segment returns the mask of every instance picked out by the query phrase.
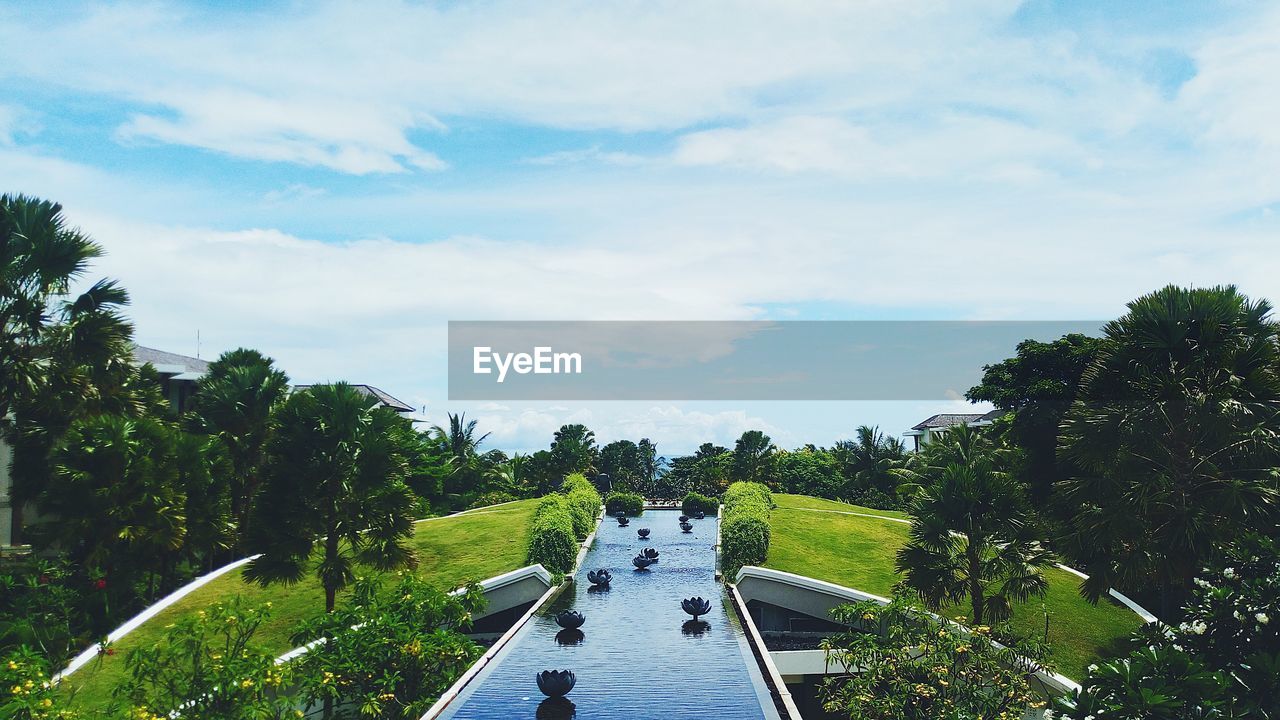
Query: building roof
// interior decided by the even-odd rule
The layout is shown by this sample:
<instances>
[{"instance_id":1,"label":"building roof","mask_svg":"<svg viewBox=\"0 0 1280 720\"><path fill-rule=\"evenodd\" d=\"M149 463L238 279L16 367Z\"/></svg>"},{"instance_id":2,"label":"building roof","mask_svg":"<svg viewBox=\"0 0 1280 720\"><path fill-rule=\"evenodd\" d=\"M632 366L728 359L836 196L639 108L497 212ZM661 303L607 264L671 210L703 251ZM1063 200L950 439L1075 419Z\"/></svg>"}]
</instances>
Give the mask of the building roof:
<instances>
[{"instance_id":1,"label":"building roof","mask_svg":"<svg viewBox=\"0 0 1280 720\"><path fill-rule=\"evenodd\" d=\"M985 413L947 413L934 415L914 426L911 430L920 431L935 429L943 429L962 424L986 424L1006 414L1009 411L996 409Z\"/></svg>"},{"instance_id":2,"label":"building roof","mask_svg":"<svg viewBox=\"0 0 1280 720\"><path fill-rule=\"evenodd\" d=\"M151 364L162 373L169 374L196 373L202 374L208 371L209 362L201 359L168 352L135 344L133 348L134 363L138 365Z\"/></svg>"},{"instance_id":3,"label":"building roof","mask_svg":"<svg viewBox=\"0 0 1280 720\"><path fill-rule=\"evenodd\" d=\"M364 395L376 398L381 405L388 407L398 412L414 412L416 408L401 401L382 390L376 387L365 384L351 384L351 386ZM311 385L295 385L294 390L302 390L311 387Z\"/></svg>"}]
</instances>

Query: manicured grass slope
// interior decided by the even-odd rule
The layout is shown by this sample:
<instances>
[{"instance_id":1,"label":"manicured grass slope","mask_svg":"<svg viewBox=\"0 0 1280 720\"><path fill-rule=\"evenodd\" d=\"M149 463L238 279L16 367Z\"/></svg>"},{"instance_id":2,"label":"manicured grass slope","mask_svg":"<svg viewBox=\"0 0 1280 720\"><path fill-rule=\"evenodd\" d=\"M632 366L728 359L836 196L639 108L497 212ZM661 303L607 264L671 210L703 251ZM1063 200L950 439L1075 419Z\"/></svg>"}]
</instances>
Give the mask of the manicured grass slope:
<instances>
[{"instance_id":1,"label":"manicured grass slope","mask_svg":"<svg viewBox=\"0 0 1280 720\"><path fill-rule=\"evenodd\" d=\"M814 510L838 511L904 517L902 513L878 511L826 500L775 493L776 507L771 516L771 542L766 566L889 597L900 577L894 572L895 553L907 540L908 526L902 523ZM1013 625L1021 633L1041 635L1044 631L1044 609L1050 614L1049 637L1058 671L1077 680L1084 676L1087 665L1116 652L1120 642L1143 623L1137 615L1120 604L1107 599L1094 606L1078 595L1078 577L1054 567L1046 571L1050 589L1044 599L1035 599L1015 610ZM963 612L944 612L948 617Z\"/></svg>"},{"instance_id":2,"label":"manicured grass slope","mask_svg":"<svg viewBox=\"0 0 1280 720\"><path fill-rule=\"evenodd\" d=\"M124 658L130 649L152 645L163 638L166 626L183 616L237 595L254 604L272 603L272 618L261 626L256 640L267 649L280 655L294 647L289 639L303 619L323 613L324 594L313 577L294 585L274 585L266 588L243 581L239 569L213 581L182 599L116 643L114 655L90 664L62 682L65 688L76 692L76 705L96 709L109 701L111 691L124 675ZM417 523L412 541L420 562L416 572L445 591L522 567L525 563L530 524L537 500L528 500Z\"/></svg>"}]
</instances>

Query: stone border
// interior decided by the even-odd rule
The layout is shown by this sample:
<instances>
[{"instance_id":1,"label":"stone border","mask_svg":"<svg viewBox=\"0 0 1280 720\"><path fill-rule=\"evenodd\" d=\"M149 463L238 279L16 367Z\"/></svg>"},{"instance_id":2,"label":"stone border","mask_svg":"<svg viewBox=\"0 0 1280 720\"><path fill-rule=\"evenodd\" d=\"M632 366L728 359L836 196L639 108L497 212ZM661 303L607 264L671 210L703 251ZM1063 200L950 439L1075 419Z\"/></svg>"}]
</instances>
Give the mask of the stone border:
<instances>
[{"instance_id":1,"label":"stone border","mask_svg":"<svg viewBox=\"0 0 1280 720\"><path fill-rule=\"evenodd\" d=\"M106 639L107 643L115 643L191 593L215 579L246 564L260 556L256 554L232 562L197 578L149 606L108 634ZM76 672L99 655L99 644L94 644L87 648L70 661L66 667L51 678L51 682L55 684ZM484 511L521 501L517 500L429 518L424 518L413 521L414 525L426 522L470 514L481 514L477 511Z\"/></svg>"},{"instance_id":2,"label":"stone border","mask_svg":"<svg viewBox=\"0 0 1280 720\"><path fill-rule=\"evenodd\" d=\"M745 602L738 591L735 584L728 587L734 609L742 626L746 629L747 639L754 652L755 658L764 671L765 675L784 711L793 720L803 720L801 715L756 626L746 607Z\"/></svg>"}]
</instances>

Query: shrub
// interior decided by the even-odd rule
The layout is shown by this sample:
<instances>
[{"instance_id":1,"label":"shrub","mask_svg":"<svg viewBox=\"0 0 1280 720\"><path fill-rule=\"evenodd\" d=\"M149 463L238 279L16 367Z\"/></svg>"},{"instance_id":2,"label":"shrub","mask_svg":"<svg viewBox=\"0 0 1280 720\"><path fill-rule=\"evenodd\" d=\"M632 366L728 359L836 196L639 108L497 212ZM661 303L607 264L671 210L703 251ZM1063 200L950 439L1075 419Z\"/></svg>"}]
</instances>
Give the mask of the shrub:
<instances>
[{"instance_id":1,"label":"shrub","mask_svg":"<svg viewBox=\"0 0 1280 720\"><path fill-rule=\"evenodd\" d=\"M690 492L684 498L682 505L682 512L687 515L690 515L700 511L709 514L714 514L717 510L719 502L716 498L704 495L694 492Z\"/></svg>"},{"instance_id":2,"label":"shrub","mask_svg":"<svg viewBox=\"0 0 1280 720\"><path fill-rule=\"evenodd\" d=\"M611 492L607 497L605 502L607 511L611 515L621 512L631 516L640 515L644 508L644 498L640 494L619 492Z\"/></svg>"},{"instance_id":3,"label":"shrub","mask_svg":"<svg viewBox=\"0 0 1280 720\"><path fill-rule=\"evenodd\" d=\"M475 509L515 501L519 499L514 495L510 493L502 491L492 491L480 495L470 502L466 509Z\"/></svg>"},{"instance_id":4,"label":"shrub","mask_svg":"<svg viewBox=\"0 0 1280 720\"><path fill-rule=\"evenodd\" d=\"M728 576L744 565L762 564L767 557L770 535L769 514L772 507L771 493L763 484L749 482L732 483L725 494L721 530L722 567Z\"/></svg>"},{"instance_id":5,"label":"shrub","mask_svg":"<svg viewBox=\"0 0 1280 720\"><path fill-rule=\"evenodd\" d=\"M601 496L592 483L581 474L576 473L567 477L562 487L562 491L567 499L575 533L578 539L584 539L591 533L602 502Z\"/></svg>"},{"instance_id":6,"label":"shrub","mask_svg":"<svg viewBox=\"0 0 1280 720\"><path fill-rule=\"evenodd\" d=\"M540 563L549 571L555 573L566 573L572 570L576 557L578 546L569 499L565 496L557 493L543 497L536 509L533 520L527 560L529 564Z\"/></svg>"}]
</instances>

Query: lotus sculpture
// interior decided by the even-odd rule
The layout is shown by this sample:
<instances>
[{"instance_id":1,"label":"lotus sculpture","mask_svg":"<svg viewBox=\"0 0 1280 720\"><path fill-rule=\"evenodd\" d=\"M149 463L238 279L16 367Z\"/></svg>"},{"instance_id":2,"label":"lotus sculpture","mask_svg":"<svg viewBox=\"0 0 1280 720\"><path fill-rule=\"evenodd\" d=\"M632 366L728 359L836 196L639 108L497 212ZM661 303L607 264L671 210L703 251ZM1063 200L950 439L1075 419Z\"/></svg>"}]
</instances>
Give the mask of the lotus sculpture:
<instances>
[{"instance_id":1,"label":"lotus sculpture","mask_svg":"<svg viewBox=\"0 0 1280 720\"><path fill-rule=\"evenodd\" d=\"M705 513L702 511L697 511L694 516L694 518L700 520L705 519Z\"/></svg>"},{"instance_id":2,"label":"lotus sculpture","mask_svg":"<svg viewBox=\"0 0 1280 720\"><path fill-rule=\"evenodd\" d=\"M633 564L638 569L642 570L647 569L655 561L643 555L638 555L633 558Z\"/></svg>"},{"instance_id":3,"label":"lotus sculpture","mask_svg":"<svg viewBox=\"0 0 1280 720\"><path fill-rule=\"evenodd\" d=\"M637 531L640 539L647 539L650 534L650 528L639 528Z\"/></svg>"},{"instance_id":4,"label":"lotus sculpture","mask_svg":"<svg viewBox=\"0 0 1280 720\"><path fill-rule=\"evenodd\" d=\"M681 604L682 608L685 612L693 617L695 621L702 615L707 614L710 610L710 601L699 597L695 597L682 600Z\"/></svg>"},{"instance_id":5,"label":"lotus sculpture","mask_svg":"<svg viewBox=\"0 0 1280 720\"><path fill-rule=\"evenodd\" d=\"M582 626L585 621L585 616L580 612L572 610L563 610L555 616L556 623L561 627L567 629L576 629Z\"/></svg>"},{"instance_id":6,"label":"lotus sculpture","mask_svg":"<svg viewBox=\"0 0 1280 720\"><path fill-rule=\"evenodd\" d=\"M692 524L686 521L687 522L681 522L680 527L684 533L688 533L692 532L693 526Z\"/></svg>"},{"instance_id":7,"label":"lotus sculpture","mask_svg":"<svg viewBox=\"0 0 1280 720\"><path fill-rule=\"evenodd\" d=\"M659 551L655 548L647 547L642 550L642 555L656 562L659 557Z\"/></svg>"},{"instance_id":8,"label":"lotus sculpture","mask_svg":"<svg viewBox=\"0 0 1280 720\"><path fill-rule=\"evenodd\" d=\"M684 523L688 521L690 519L688 515L687 515L681 514L678 519L680 523Z\"/></svg>"},{"instance_id":9,"label":"lotus sculpture","mask_svg":"<svg viewBox=\"0 0 1280 720\"><path fill-rule=\"evenodd\" d=\"M626 517L626 513L623 511L619 511L615 513L614 514L615 518L621 519Z\"/></svg>"},{"instance_id":10,"label":"lotus sculpture","mask_svg":"<svg viewBox=\"0 0 1280 720\"><path fill-rule=\"evenodd\" d=\"M587 572L587 577L590 583L595 586L608 586L611 581L611 573L605 569L598 569Z\"/></svg>"},{"instance_id":11,"label":"lotus sculpture","mask_svg":"<svg viewBox=\"0 0 1280 720\"><path fill-rule=\"evenodd\" d=\"M546 670L536 674L536 682L539 689L545 695L549 697L563 697L572 690L576 683L576 676L571 670Z\"/></svg>"},{"instance_id":12,"label":"lotus sculpture","mask_svg":"<svg viewBox=\"0 0 1280 720\"><path fill-rule=\"evenodd\" d=\"M625 527L629 525L629 519L623 516L617 518L618 526L621 527Z\"/></svg>"}]
</instances>

